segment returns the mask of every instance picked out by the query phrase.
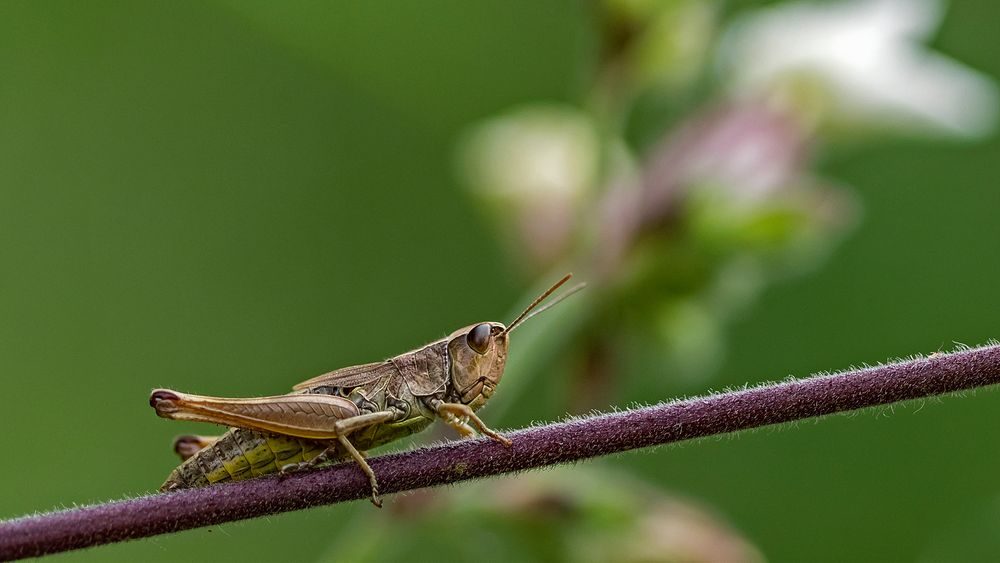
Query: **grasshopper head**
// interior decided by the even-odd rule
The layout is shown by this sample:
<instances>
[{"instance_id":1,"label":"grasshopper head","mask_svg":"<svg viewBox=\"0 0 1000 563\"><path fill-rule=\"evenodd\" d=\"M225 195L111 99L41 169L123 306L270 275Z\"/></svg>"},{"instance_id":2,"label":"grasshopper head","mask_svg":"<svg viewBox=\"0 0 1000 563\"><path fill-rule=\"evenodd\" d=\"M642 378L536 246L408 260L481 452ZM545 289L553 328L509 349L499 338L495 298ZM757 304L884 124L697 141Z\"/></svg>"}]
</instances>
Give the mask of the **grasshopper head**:
<instances>
[{"instance_id":1,"label":"grasshopper head","mask_svg":"<svg viewBox=\"0 0 1000 563\"><path fill-rule=\"evenodd\" d=\"M503 375L506 364L510 333L529 318L538 314L583 288L585 284L579 284L543 307L533 310L543 301L570 278L572 274L567 274L533 301L518 317L507 326L498 322L483 322L460 329L449 336L448 343L448 350L451 363L451 384L454 392L462 403L469 405L474 410L484 405L491 396Z\"/></svg>"},{"instance_id":2,"label":"grasshopper head","mask_svg":"<svg viewBox=\"0 0 1000 563\"><path fill-rule=\"evenodd\" d=\"M509 340L505 325L497 322L483 322L463 328L453 333L449 338L448 349L451 362L451 384L460 401L474 409L481 407L493 393L503 374L506 362Z\"/></svg>"}]
</instances>

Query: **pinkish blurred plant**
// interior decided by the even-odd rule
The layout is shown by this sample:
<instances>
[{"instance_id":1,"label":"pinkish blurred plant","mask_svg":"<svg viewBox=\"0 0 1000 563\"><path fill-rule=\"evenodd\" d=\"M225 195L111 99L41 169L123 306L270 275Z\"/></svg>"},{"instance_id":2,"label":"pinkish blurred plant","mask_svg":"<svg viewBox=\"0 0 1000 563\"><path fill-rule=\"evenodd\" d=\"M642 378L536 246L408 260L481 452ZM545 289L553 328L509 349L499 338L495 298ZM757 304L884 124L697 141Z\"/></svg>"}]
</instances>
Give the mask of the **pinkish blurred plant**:
<instances>
[{"instance_id":1,"label":"pinkish blurred plant","mask_svg":"<svg viewBox=\"0 0 1000 563\"><path fill-rule=\"evenodd\" d=\"M552 277L552 272L571 268L593 285L592 311L576 330L580 362L594 375L576 387L597 386L579 394L614 401L615 390L629 384L614 376L635 350L656 350L657 358L642 358L674 374L673 385L697 381L710 375L724 354L724 325L737 312L749 306L769 281L815 267L858 219L860 207L849 189L815 171L826 146L848 137L855 140L887 134L935 134L967 139L992 128L997 97L993 81L923 46L941 19L941 6L932 0L843 0L839 2L792 2L731 15L709 3L693 1L609 0L604 5L605 43L594 71L593 89L579 108L542 104L517 108L473 129L460 147L463 177L510 244L516 262L530 277ZM569 406L576 411L603 405L581 398ZM669 101L670 111L657 111L658 101Z\"/></svg>"}]
</instances>

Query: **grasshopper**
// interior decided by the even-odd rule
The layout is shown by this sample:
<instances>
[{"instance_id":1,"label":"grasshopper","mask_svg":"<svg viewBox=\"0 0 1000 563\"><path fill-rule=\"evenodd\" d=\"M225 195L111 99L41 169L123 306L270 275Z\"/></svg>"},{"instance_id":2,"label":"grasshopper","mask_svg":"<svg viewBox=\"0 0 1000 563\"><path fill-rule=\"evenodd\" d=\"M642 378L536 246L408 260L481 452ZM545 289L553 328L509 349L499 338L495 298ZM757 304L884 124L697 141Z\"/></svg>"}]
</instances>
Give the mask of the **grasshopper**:
<instances>
[{"instance_id":1,"label":"grasshopper","mask_svg":"<svg viewBox=\"0 0 1000 563\"><path fill-rule=\"evenodd\" d=\"M174 440L174 448L183 461L169 476L159 490L169 491L310 468L329 461L353 458L371 483L371 503L381 507L377 478L361 452L421 431L438 417L464 437L475 436L475 430L508 447L512 441L489 428L475 413L492 396L505 370L510 333L524 322L584 287L581 283L543 307L534 309L572 277L569 273L533 301L508 327L498 322L482 322L456 330L447 337L384 361L342 368L299 383L290 394L250 398L220 398L187 394L165 389L155 389L148 400L159 416L170 419L205 422L231 426L230 430L220 437L182 436Z\"/></svg>"}]
</instances>

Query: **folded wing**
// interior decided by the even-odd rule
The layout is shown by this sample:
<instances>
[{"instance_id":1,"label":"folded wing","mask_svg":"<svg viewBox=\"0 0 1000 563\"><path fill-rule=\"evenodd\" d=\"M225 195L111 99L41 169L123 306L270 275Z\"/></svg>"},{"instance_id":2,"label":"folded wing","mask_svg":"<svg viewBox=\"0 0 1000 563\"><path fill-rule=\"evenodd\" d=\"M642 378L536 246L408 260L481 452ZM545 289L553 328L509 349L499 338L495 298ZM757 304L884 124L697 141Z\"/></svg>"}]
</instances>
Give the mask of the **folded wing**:
<instances>
[{"instance_id":1,"label":"folded wing","mask_svg":"<svg viewBox=\"0 0 1000 563\"><path fill-rule=\"evenodd\" d=\"M163 389L152 392L150 402L160 416L165 418L213 423L308 439L333 439L338 437L335 429L338 422L361 414L357 406L345 398L321 394L297 394L252 398L223 398L193 395Z\"/></svg>"},{"instance_id":2,"label":"folded wing","mask_svg":"<svg viewBox=\"0 0 1000 563\"><path fill-rule=\"evenodd\" d=\"M325 386L340 387L346 388L360 386L381 378L398 374L397 368L389 361L378 362L347 367L323 374L295 385L293 389L299 391Z\"/></svg>"}]
</instances>

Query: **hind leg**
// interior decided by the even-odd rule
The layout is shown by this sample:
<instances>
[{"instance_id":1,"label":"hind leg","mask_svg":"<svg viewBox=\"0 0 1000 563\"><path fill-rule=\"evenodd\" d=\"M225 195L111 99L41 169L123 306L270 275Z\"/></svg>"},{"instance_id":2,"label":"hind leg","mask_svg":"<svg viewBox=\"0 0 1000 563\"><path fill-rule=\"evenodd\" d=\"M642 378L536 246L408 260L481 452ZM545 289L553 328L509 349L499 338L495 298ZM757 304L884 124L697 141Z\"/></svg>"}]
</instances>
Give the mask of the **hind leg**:
<instances>
[{"instance_id":1,"label":"hind leg","mask_svg":"<svg viewBox=\"0 0 1000 563\"><path fill-rule=\"evenodd\" d=\"M212 437L196 435L182 435L175 438L173 442L173 449L180 457L182 461L185 461L194 455L200 450L213 444L219 439L219 436L212 436Z\"/></svg>"},{"instance_id":2,"label":"hind leg","mask_svg":"<svg viewBox=\"0 0 1000 563\"><path fill-rule=\"evenodd\" d=\"M351 433L373 425L388 422L398 417L400 413L395 410L388 410L358 416L338 421L336 425L336 434L335 441L330 441L328 447L316 457L308 461L297 464L290 464L281 468L281 472L285 474L304 469L313 467L328 460L329 456L337 452L338 445L357 463L369 480L371 487L371 503L377 507L382 507L377 480L373 471L366 461L363 453L359 451L347 437Z\"/></svg>"}]
</instances>

